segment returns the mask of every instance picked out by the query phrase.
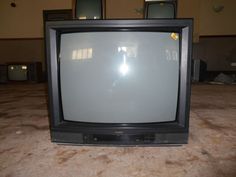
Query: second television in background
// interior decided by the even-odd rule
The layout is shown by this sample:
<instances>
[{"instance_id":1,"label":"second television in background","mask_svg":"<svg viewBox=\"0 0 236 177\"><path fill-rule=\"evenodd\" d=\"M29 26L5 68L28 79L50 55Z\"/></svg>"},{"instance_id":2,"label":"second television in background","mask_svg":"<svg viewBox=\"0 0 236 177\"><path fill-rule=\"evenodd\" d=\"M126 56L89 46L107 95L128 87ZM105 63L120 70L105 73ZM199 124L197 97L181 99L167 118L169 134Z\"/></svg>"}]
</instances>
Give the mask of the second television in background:
<instances>
[{"instance_id":1,"label":"second television in background","mask_svg":"<svg viewBox=\"0 0 236 177\"><path fill-rule=\"evenodd\" d=\"M165 18L172 19L176 18L176 10L177 4L176 0L145 0L145 18Z\"/></svg>"},{"instance_id":2,"label":"second television in background","mask_svg":"<svg viewBox=\"0 0 236 177\"><path fill-rule=\"evenodd\" d=\"M103 13L104 7L104 0L76 0L75 3L75 18L78 19L84 20L89 19L103 19L104 17L104 11Z\"/></svg>"}]
</instances>

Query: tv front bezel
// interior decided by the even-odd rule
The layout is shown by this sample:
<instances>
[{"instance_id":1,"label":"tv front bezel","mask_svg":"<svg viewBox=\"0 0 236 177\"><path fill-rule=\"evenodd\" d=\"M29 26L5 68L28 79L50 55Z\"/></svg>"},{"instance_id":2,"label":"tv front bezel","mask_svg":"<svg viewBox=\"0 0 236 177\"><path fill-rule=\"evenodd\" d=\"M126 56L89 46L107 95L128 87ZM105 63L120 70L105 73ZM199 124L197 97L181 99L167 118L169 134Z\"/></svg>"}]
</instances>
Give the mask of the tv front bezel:
<instances>
[{"instance_id":1,"label":"tv front bezel","mask_svg":"<svg viewBox=\"0 0 236 177\"><path fill-rule=\"evenodd\" d=\"M150 144L148 145L165 144L182 144L187 143L188 136L189 122L190 92L191 59L192 37L192 19L161 19L150 19L147 20L81 20L59 21L54 21L46 22L46 45L47 53L48 85L49 103L50 123L51 137L52 141L60 143L89 144L98 144L141 145ZM98 31L145 31L168 32L179 32L180 41L180 52L179 83L178 102L176 120L171 122L143 123L91 123L68 121L64 120L61 100L59 70L60 35L64 33L83 32L96 32ZM119 141L103 141L99 142L91 140L84 140L92 135L110 135L119 136L140 135L156 135L153 141L148 143L142 142L136 143L123 140Z\"/></svg>"}]
</instances>

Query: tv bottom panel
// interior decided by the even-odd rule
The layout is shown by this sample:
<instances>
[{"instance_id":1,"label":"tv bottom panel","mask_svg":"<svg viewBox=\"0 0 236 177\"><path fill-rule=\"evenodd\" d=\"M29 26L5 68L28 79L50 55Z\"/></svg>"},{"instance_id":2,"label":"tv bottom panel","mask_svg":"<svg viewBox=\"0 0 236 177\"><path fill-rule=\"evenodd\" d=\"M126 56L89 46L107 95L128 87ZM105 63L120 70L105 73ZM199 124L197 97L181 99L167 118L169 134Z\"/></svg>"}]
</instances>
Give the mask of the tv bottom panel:
<instances>
[{"instance_id":1,"label":"tv bottom panel","mask_svg":"<svg viewBox=\"0 0 236 177\"><path fill-rule=\"evenodd\" d=\"M89 145L95 145L120 146L165 146L176 145L187 144L188 140L188 133L164 133L136 134L125 135L95 134L87 134L79 133L51 131L51 136L52 142L63 144Z\"/></svg>"}]
</instances>

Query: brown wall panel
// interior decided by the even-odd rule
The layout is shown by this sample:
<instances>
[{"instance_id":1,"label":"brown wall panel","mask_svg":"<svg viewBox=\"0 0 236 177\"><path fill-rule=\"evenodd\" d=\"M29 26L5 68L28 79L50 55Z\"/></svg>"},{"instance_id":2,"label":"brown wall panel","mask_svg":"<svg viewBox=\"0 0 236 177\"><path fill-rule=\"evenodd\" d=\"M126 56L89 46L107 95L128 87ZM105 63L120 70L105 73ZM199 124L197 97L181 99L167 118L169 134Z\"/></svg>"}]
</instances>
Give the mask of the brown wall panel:
<instances>
[{"instance_id":1,"label":"brown wall panel","mask_svg":"<svg viewBox=\"0 0 236 177\"><path fill-rule=\"evenodd\" d=\"M144 0L106 0L106 18L108 19L125 18L143 18L143 13L141 12L140 14L139 12L144 6Z\"/></svg>"},{"instance_id":2,"label":"brown wall panel","mask_svg":"<svg viewBox=\"0 0 236 177\"><path fill-rule=\"evenodd\" d=\"M44 61L44 42L43 38L35 38L31 39L0 39L0 63L15 62L22 62L27 61L25 62L39 61L43 63L43 68L45 68Z\"/></svg>"},{"instance_id":3,"label":"brown wall panel","mask_svg":"<svg viewBox=\"0 0 236 177\"><path fill-rule=\"evenodd\" d=\"M214 37L200 37L199 41L200 42L193 45L193 58L196 59L201 59L207 62L209 72L210 71L236 71L236 67L231 65L232 62L236 62L236 36L216 36Z\"/></svg>"}]
</instances>

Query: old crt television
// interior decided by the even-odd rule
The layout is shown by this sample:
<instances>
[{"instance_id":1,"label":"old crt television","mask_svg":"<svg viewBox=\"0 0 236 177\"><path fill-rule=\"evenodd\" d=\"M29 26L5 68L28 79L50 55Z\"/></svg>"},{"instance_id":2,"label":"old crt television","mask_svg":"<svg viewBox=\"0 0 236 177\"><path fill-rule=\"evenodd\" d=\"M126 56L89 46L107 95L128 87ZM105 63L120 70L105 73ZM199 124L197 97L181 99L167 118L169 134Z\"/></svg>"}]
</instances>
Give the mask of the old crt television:
<instances>
[{"instance_id":1,"label":"old crt television","mask_svg":"<svg viewBox=\"0 0 236 177\"><path fill-rule=\"evenodd\" d=\"M6 64L7 68L7 80L10 81L25 81L34 82L38 82L42 81L42 63L40 62L15 62L11 63L8 63Z\"/></svg>"},{"instance_id":2,"label":"old crt television","mask_svg":"<svg viewBox=\"0 0 236 177\"><path fill-rule=\"evenodd\" d=\"M176 17L177 5L177 1L175 0L145 0L145 18L168 18L172 19Z\"/></svg>"},{"instance_id":3,"label":"old crt television","mask_svg":"<svg viewBox=\"0 0 236 177\"><path fill-rule=\"evenodd\" d=\"M8 80L11 81L27 81L28 79L28 68L26 64L9 64L7 69L8 73L7 72Z\"/></svg>"},{"instance_id":4,"label":"old crt television","mask_svg":"<svg viewBox=\"0 0 236 177\"><path fill-rule=\"evenodd\" d=\"M174 20L86 20L64 21L46 22L46 29L47 59L50 122L51 138L53 142L94 145L120 145L151 146L163 144L182 144L187 143L188 137L191 64L192 21L187 19Z\"/></svg>"}]
</instances>

